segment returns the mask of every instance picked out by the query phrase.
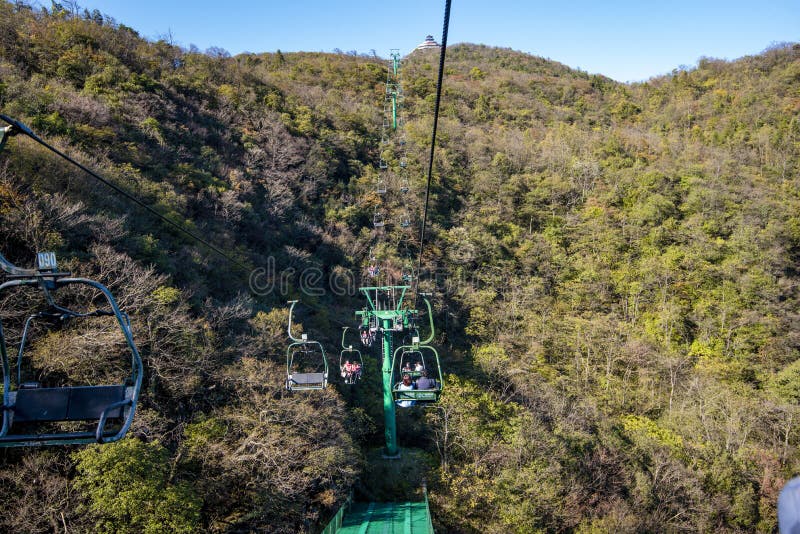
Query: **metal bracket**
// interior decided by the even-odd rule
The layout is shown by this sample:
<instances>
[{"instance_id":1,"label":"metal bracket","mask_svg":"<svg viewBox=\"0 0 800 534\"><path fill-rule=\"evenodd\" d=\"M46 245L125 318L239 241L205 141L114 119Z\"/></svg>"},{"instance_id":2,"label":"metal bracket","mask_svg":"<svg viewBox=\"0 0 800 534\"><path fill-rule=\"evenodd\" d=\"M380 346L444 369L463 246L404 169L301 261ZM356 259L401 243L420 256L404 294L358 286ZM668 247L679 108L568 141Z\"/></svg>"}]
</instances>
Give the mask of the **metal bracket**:
<instances>
[{"instance_id":1,"label":"metal bracket","mask_svg":"<svg viewBox=\"0 0 800 534\"><path fill-rule=\"evenodd\" d=\"M0 253L0 271L5 274L5 278L36 278L42 280L48 280L51 282L57 278L69 277L72 274L68 272L59 272L55 253L51 252L37 253L36 268L32 269L26 269L15 266Z\"/></svg>"}]
</instances>

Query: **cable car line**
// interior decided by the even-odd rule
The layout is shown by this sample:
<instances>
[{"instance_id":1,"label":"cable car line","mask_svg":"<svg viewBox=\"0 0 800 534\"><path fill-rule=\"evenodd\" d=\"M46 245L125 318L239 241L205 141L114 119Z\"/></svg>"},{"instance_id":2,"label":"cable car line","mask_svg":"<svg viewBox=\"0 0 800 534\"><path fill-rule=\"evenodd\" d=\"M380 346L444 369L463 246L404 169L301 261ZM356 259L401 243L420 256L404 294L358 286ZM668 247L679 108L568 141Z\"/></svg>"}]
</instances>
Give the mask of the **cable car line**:
<instances>
[{"instance_id":1,"label":"cable car line","mask_svg":"<svg viewBox=\"0 0 800 534\"><path fill-rule=\"evenodd\" d=\"M71 163L124 197L138 205L161 220L197 242L198 242L248 273L253 269L232 257L221 249L177 223L171 220L132 194L103 177L52 146L42 139L24 124L6 115L0 114L0 118L11 126L4 129L6 135L13 135L17 133L23 133L38 143Z\"/></svg>"},{"instance_id":2,"label":"cable car line","mask_svg":"<svg viewBox=\"0 0 800 534\"><path fill-rule=\"evenodd\" d=\"M249 273L251 269L217 247L166 217L133 195L63 153L43 140L23 123L1 113L0 118L11 126L0 128L3 145L9 137L19 133L23 133L76 166L88 174L146 210L192 239L204 245L225 259ZM323 311L322 308L311 303L304 304L319 311ZM330 320L342 326L347 324L330 317ZM19 274L31 274L26 271Z\"/></svg>"},{"instance_id":3,"label":"cable car line","mask_svg":"<svg viewBox=\"0 0 800 534\"><path fill-rule=\"evenodd\" d=\"M441 47L438 76L435 101L430 154L428 165L427 182L423 215L420 236L420 247L418 261L417 278L420 275L422 266L422 259L424 247L425 233L429 204L429 200L432 178L432 171L434 159L435 145L437 130L441 96L447 42L450 14L451 0L446 0L443 26Z\"/></svg>"}]
</instances>

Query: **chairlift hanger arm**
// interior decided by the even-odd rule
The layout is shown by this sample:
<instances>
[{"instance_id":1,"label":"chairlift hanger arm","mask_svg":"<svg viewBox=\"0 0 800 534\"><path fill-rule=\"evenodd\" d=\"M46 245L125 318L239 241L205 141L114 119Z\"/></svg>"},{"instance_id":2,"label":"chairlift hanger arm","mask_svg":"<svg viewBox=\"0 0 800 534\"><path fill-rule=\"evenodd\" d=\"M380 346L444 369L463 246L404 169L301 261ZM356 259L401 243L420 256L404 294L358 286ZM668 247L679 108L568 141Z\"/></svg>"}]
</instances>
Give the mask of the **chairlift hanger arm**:
<instances>
[{"instance_id":1,"label":"chairlift hanger arm","mask_svg":"<svg viewBox=\"0 0 800 534\"><path fill-rule=\"evenodd\" d=\"M34 269L26 269L18 267L13 264L8 260L0 253L0 269L4 272L9 275L20 276L30 276L32 277L37 275L37 271Z\"/></svg>"},{"instance_id":2,"label":"chairlift hanger arm","mask_svg":"<svg viewBox=\"0 0 800 534\"><path fill-rule=\"evenodd\" d=\"M349 345L349 346L345 344L346 333L347 331L350 327L349 326L345 326L344 328L343 326L343 331L341 343L342 349L347 350L352 350L353 345Z\"/></svg>"},{"instance_id":3,"label":"chairlift hanger arm","mask_svg":"<svg viewBox=\"0 0 800 534\"><path fill-rule=\"evenodd\" d=\"M432 308L426 294L420 294L425 302L428 312L429 321L430 327L430 331L429 336L419 344L426 345L430 343L433 339L435 334L433 318Z\"/></svg>"},{"instance_id":4,"label":"chairlift hanger arm","mask_svg":"<svg viewBox=\"0 0 800 534\"><path fill-rule=\"evenodd\" d=\"M298 300L289 301L290 304L289 315L287 332L289 337L293 342L298 343L302 343L303 341L294 337L292 333L292 328L293 310L295 306L298 302Z\"/></svg>"}]
</instances>

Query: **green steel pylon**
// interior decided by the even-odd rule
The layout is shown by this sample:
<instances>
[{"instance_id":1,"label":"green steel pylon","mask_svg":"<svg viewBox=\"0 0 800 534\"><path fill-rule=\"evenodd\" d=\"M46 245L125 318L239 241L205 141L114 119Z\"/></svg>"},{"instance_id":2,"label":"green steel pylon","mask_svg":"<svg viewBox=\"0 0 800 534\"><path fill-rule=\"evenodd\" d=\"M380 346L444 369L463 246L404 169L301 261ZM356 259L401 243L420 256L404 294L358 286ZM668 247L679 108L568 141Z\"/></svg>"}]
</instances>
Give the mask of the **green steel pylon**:
<instances>
[{"instance_id":1,"label":"green steel pylon","mask_svg":"<svg viewBox=\"0 0 800 534\"><path fill-rule=\"evenodd\" d=\"M400 56L399 49L391 49L390 54L390 59L391 63L389 67L389 71L387 77L386 87L387 97L391 100L392 118L392 129L397 131L398 123L398 110L400 90L399 74L400 64Z\"/></svg>"},{"instance_id":2,"label":"green steel pylon","mask_svg":"<svg viewBox=\"0 0 800 534\"><path fill-rule=\"evenodd\" d=\"M400 56L399 49L390 49L390 56L392 60L392 68L394 77L397 78L399 70Z\"/></svg>"},{"instance_id":3,"label":"green steel pylon","mask_svg":"<svg viewBox=\"0 0 800 534\"><path fill-rule=\"evenodd\" d=\"M356 316L360 318L362 327L381 334L382 350L382 380L385 432L385 446L384 455L388 458L399 458L399 451L397 440L395 410L395 401L393 395L393 378L392 374L393 352L393 336L413 329L415 319L417 315L417 310L403 308L403 302L406 292L411 286L379 286L358 288L366 297L368 305L364 310L356 312Z\"/></svg>"}]
</instances>

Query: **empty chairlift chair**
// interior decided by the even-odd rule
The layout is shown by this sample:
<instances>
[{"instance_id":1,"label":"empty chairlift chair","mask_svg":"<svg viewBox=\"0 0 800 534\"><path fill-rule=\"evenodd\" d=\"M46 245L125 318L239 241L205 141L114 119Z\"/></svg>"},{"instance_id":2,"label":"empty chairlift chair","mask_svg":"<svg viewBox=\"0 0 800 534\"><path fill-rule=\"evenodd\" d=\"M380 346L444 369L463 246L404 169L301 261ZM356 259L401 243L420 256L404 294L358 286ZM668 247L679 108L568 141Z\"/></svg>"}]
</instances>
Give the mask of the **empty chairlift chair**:
<instances>
[{"instance_id":1,"label":"empty chairlift chair","mask_svg":"<svg viewBox=\"0 0 800 534\"><path fill-rule=\"evenodd\" d=\"M401 279L402 283L407 285L412 283L414 279L414 271L412 265L404 265L401 270Z\"/></svg>"},{"instance_id":2,"label":"empty chairlift chair","mask_svg":"<svg viewBox=\"0 0 800 534\"><path fill-rule=\"evenodd\" d=\"M16 373L12 372L2 323L0 323L0 355L3 371L3 421L0 430L0 447L102 443L117 441L125 436L132 423L142 383L143 371L142 361L134 342L128 317L119 308L111 292L99 282L80 278L71 278L69 273L57 272L55 254L41 253L35 271L14 273L5 268L7 261L0 255L0 261L8 274L4 283L0 285L0 294L9 290L30 287L42 290L48 306L27 317L22 330L17 354ZM125 352L129 353L130 367L128 376L116 383L87 385L52 385L24 379L24 370L32 366L28 353L37 336L33 332L41 329L48 333L65 330L74 325L104 316L113 317L121 335ZM103 299L108 308L81 312L56 304L54 293L67 286L86 286ZM38 378L63 384L68 379L63 376L51 378L46 374L37 374ZM93 356L90 354L74 354L77 358Z\"/></svg>"},{"instance_id":3,"label":"empty chairlift chair","mask_svg":"<svg viewBox=\"0 0 800 534\"><path fill-rule=\"evenodd\" d=\"M324 389L328 382L328 365L323 346L319 342L308 339L307 334L302 334L300 339L295 338L292 333L292 322L293 308L298 301L291 301L288 332L290 338L293 342L287 347L287 369L286 388L290 391L317 390Z\"/></svg>"},{"instance_id":4,"label":"empty chairlift chair","mask_svg":"<svg viewBox=\"0 0 800 534\"><path fill-rule=\"evenodd\" d=\"M404 194L407 193L410 189L410 182L407 176L403 176L401 180L400 187L400 192Z\"/></svg>"}]
</instances>

